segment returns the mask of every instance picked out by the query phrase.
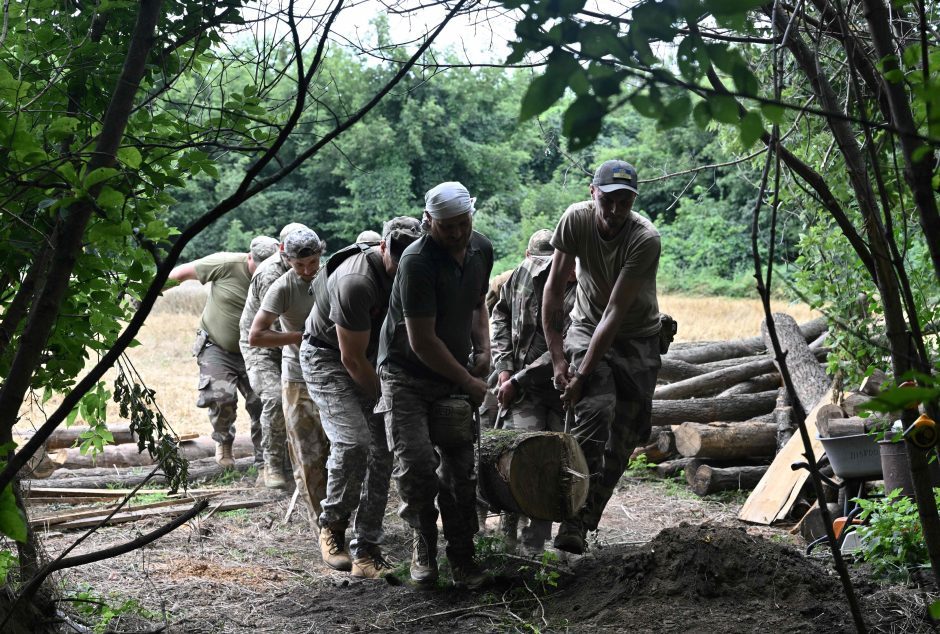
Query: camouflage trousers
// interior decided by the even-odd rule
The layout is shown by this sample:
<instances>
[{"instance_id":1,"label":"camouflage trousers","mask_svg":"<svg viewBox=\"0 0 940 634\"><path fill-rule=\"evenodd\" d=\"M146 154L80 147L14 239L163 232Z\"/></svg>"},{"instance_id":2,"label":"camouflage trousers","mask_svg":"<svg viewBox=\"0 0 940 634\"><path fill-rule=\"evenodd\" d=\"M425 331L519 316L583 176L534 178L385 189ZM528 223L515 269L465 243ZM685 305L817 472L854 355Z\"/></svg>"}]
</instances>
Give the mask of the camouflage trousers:
<instances>
[{"instance_id":1,"label":"camouflage trousers","mask_svg":"<svg viewBox=\"0 0 940 634\"><path fill-rule=\"evenodd\" d=\"M213 429L212 437L217 443L224 444L233 442L235 435L235 423L237 415L237 393L241 392L245 400L245 408L249 415L251 435L257 455L259 453L261 438L260 418L262 403L250 386L242 355L238 353L231 353L209 341L197 354L197 360L200 372L198 387L199 393L196 405L201 408L208 408L210 421Z\"/></svg>"},{"instance_id":2,"label":"camouflage trousers","mask_svg":"<svg viewBox=\"0 0 940 634\"><path fill-rule=\"evenodd\" d=\"M326 463L329 452L329 442L323 431L318 410L310 396L304 383L286 380L283 384L283 399L289 455L293 466L293 476L301 498L308 507L312 524L316 525L316 520L322 511L321 504L326 492Z\"/></svg>"},{"instance_id":3,"label":"camouflage trousers","mask_svg":"<svg viewBox=\"0 0 940 634\"><path fill-rule=\"evenodd\" d=\"M584 453L592 477L587 500L579 516L582 527L595 531L601 515L627 465L630 455L637 445L649 438L652 418L652 397L661 363L658 334L650 337L617 340L591 374L587 376L582 398L574 407L574 423L570 432L578 441ZM565 338L566 355L573 367L578 367L583 360L590 343L592 332L579 324L572 324Z\"/></svg>"},{"instance_id":4,"label":"camouflage trousers","mask_svg":"<svg viewBox=\"0 0 940 634\"><path fill-rule=\"evenodd\" d=\"M386 433L395 458L394 475L402 501L399 514L411 527L425 534L435 533L439 507L447 546L447 555L450 560L471 557L474 551L473 539L479 528L476 506L476 480L473 443L451 449L444 449L432 444L429 433L431 407L436 401L458 391L453 384L415 377L394 366L383 366L380 370L382 393L376 412L384 415Z\"/></svg>"},{"instance_id":5,"label":"camouflage trousers","mask_svg":"<svg viewBox=\"0 0 940 634\"><path fill-rule=\"evenodd\" d=\"M321 526L338 525L346 526L355 510L355 524L350 550L354 557L366 556L369 546L383 543L383 521L387 503L392 469L392 454L389 449L382 415L373 413L374 401L364 396L342 363L338 351L316 347L305 342L301 345L300 362L310 395L318 407L323 428L330 442L326 490L319 521Z\"/></svg>"},{"instance_id":6,"label":"camouflage trousers","mask_svg":"<svg viewBox=\"0 0 940 634\"><path fill-rule=\"evenodd\" d=\"M506 428L519 430L564 432L564 413L559 394L553 387L549 380L544 385L529 387L512 406L506 420ZM523 527L521 533L521 542L526 547L540 550L544 548L544 543L551 535L552 521L529 519L528 526ZM501 515L501 530L510 540L514 540L520 523L527 519L519 514L506 512Z\"/></svg>"},{"instance_id":7,"label":"camouflage trousers","mask_svg":"<svg viewBox=\"0 0 940 634\"><path fill-rule=\"evenodd\" d=\"M261 442L264 463L272 468L281 469L287 453L287 440L282 395L281 365L278 359L252 352L250 348L248 352L243 350L248 377L251 387L260 398L262 405L260 420L262 437Z\"/></svg>"}]
</instances>

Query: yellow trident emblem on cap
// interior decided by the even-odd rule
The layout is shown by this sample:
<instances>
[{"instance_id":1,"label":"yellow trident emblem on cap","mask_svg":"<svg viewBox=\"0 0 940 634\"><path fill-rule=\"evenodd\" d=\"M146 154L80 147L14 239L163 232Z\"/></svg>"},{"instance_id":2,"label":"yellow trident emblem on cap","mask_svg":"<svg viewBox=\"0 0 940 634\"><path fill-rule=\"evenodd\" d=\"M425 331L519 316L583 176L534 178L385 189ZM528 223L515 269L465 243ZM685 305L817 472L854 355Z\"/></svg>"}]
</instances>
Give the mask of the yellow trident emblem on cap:
<instances>
[{"instance_id":1,"label":"yellow trident emblem on cap","mask_svg":"<svg viewBox=\"0 0 940 634\"><path fill-rule=\"evenodd\" d=\"M612 173L612 178L617 179L623 179L630 180L632 176L630 172L622 168L617 168Z\"/></svg>"}]
</instances>

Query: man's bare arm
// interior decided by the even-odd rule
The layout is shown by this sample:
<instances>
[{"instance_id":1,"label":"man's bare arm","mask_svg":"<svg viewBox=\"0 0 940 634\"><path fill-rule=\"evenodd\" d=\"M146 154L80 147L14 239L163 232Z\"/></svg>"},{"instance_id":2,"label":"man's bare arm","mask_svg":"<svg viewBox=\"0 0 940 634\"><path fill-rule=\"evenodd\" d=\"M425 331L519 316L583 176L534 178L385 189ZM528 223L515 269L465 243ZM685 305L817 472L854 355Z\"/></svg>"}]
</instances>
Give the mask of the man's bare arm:
<instances>
[{"instance_id":1,"label":"man's bare arm","mask_svg":"<svg viewBox=\"0 0 940 634\"><path fill-rule=\"evenodd\" d=\"M285 345L300 344L302 337L302 332L280 332L270 329L279 315L264 310L260 310L256 313L249 332L248 342L250 346L259 347L280 347Z\"/></svg>"},{"instance_id":2,"label":"man's bare arm","mask_svg":"<svg viewBox=\"0 0 940 634\"><path fill-rule=\"evenodd\" d=\"M567 382L567 363L564 356L563 343L565 326L564 305L564 297L569 278L576 265L576 256L564 252L556 248L553 257L551 267L543 292L542 321L543 330L553 366L556 383L562 388Z\"/></svg>"},{"instance_id":3,"label":"man's bare arm","mask_svg":"<svg viewBox=\"0 0 940 634\"><path fill-rule=\"evenodd\" d=\"M406 317L405 322L410 344L420 360L432 370L468 392L473 400L481 404L487 387L483 381L475 377L456 360L436 333L435 329L436 321L435 317L419 318L412 318Z\"/></svg>"},{"instance_id":4,"label":"man's bare arm","mask_svg":"<svg viewBox=\"0 0 940 634\"><path fill-rule=\"evenodd\" d=\"M489 374L491 361L491 347L489 321L488 313L485 307L484 296L480 297L480 302L474 311L471 337L474 354L474 363L470 373L477 377L484 378Z\"/></svg>"},{"instance_id":5,"label":"man's bare arm","mask_svg":"<svg viewBox=\"0 0 940 634\"><path fill-rule=\"evenodd\" d=\"M341 361L353 380L371 398L377 399L380 394L380 382L375 369L366 356L371 334L371 330L359 331L350 330L342 327L337 324L336 329L339 347L341 355Z\"/></svg>"},{"instance_id":6,"label":"man's bare arm","mask_svg":"<svg viewBox=\"0 0 940 634\"><path fill-rule=\"evenodd\" d=\"M193 262L179 265L173 269L168 276L168 280L179 282L198 279L195 264Z\"/></svg>"}]
</instances>

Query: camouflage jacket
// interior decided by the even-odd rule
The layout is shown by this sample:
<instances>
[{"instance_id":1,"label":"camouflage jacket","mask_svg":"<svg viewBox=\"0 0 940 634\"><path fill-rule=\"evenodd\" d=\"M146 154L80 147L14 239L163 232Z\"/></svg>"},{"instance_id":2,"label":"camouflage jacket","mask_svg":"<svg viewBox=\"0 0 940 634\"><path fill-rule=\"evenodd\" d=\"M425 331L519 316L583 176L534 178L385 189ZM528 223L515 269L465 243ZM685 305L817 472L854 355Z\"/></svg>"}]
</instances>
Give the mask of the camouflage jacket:
<instances>
[{"instance_id":1,"label":"camouflage jacket","mask_svg":"<svg viewBox=\"0 0 940 634\"><path fill-rule=\"evenodd\" d=\"M248 346L248 338L251 325L266 293L275 280L285 273L289 267L279 253L277 252L258 266L250 283L245 305L239 323L240 336L239 345L246 360L249 356L256 355L276 360L280 365L281 351L280 347L265 348ZM271 329L280 330L276 319Z\"/></svg>"},{"instance_id":2,"label":"camouflage jacket","mask_svg":"<svg viewBox=\"0 0 940 634\"><path fill-rule=\"evenodd\" d=\"M543 380L551 380L552 374L551 358L546 346L541 320L542 295L551 265L551 257L533 256L525 259L515 270L507 282L503 285L491 315L494 369L496 373L507 371L513 374L524 389ZM564 301L565 329L569 324L575 297L576 284L568 284Z\"/></svg>"}]
</instances>

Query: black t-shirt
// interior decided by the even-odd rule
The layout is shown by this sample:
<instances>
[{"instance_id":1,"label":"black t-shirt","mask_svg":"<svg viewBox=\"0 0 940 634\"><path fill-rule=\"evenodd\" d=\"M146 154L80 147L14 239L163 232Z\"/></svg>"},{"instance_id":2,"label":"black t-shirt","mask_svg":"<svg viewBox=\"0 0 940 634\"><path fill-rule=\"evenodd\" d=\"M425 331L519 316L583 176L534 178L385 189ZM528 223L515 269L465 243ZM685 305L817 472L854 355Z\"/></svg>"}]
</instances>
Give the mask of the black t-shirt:
<instances>
[{"instance_id":1,"label":"black t-shirt","mask_svg":"<svg viewBox=\"0 0 940 634\"><path fill-rule=\"evenodd\" d=\"M472 348L471 336L474 310L481 305L488 286L493 263L493 246L486 237L474 230L462 266L429 235L425 235L408 247L400 258L398 270L392 288L388 313L381 331L378 359L379 365L390 363L400 366L422 377L443 379L422 362L410 347L404 318L420 318L435 317L435 332L461 366L467 364Z\"/></svg>"}]
</instances>

